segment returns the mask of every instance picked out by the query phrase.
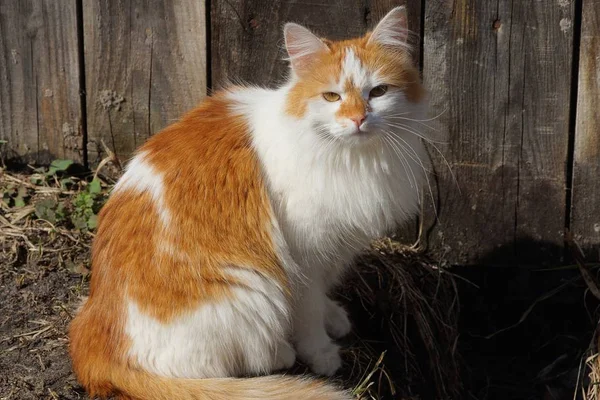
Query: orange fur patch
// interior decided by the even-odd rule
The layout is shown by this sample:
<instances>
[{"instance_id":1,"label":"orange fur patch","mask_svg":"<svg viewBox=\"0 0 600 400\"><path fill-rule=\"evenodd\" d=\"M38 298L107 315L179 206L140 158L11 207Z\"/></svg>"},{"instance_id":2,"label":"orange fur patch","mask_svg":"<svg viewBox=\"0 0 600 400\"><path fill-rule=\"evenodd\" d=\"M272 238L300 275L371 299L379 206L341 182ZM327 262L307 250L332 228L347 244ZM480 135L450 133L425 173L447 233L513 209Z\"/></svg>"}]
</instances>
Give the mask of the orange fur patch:
<instances>
[{"instance_id":1,"label":"orange fur patch","mask_svg":"<svg viewBox=\"0 0 600 400\"><path fill-rule=\"evenodd\" d=\"M346 99L341 104L336 114L337 118L359 119L365 115L368 106L368 102L363 97L360 90L353 85L349 80L345 85L345 89Z\"/></svg>"}]
</instances>

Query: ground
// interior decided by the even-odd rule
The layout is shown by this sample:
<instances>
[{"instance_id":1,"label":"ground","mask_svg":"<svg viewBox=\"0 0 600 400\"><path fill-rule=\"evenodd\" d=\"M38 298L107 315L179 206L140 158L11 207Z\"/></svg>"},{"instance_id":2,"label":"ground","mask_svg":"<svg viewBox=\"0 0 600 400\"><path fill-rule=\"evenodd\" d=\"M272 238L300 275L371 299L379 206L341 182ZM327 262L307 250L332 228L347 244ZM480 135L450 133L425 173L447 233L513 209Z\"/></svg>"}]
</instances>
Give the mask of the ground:
<instances>
[{"instance_id":1,"label":"ground","mask_svg":"<svg viewBox=\"0 0 600 400\"><path fill-rule=\"evenodd\" d=\"M66 352L67 342L66 330L80 297L87 289L87 276L74 268L69 271L68 264L60 261L57 256L64 257L61 251L55 252L49 249L43 254L29 250L23 240L12 241L12 248L4 248L0 258L0 317L0 395L1 399L38 399L47 398L78 399L84 397L71 372L70 362ZM82 266L88 263L88 249L82 246L75 252L71 252L72 260ZM52 243L57 247L72 246L71 242L57 235ZM39 238L30 237L35 244ZM47 233L47 241L53 234Z\"/></svg>"},{"instance_id":2,"label":"ground","mask_svg":"<svg viewBox=\"0 0 600 400\"><path fill-rule=\"evenodd\" d=\"M339 291L340 300L350 309L355 328L353 334L344 340L345 369L338 379L365 399L417 398L526 399L572 399L575 391L590 385L584 363L598 319L596 312L598 302L589 292L576 266L557 269L515 265L493 268L480 267L444 269L440 260L431 260L417 250L402 246L390 239L378 242L358 260L354 271ZM67 327L82 297L87 293L90 270L89 255L95 224L95 217L113 181L91 176L67 163L58 163L55 169L25 170L17 173L0 170L0 355L0 399L79 399L87 398L73 376L67 352ZM303 366L297 366L296 372L305 372Z\"/></svg>"}]
</instances>

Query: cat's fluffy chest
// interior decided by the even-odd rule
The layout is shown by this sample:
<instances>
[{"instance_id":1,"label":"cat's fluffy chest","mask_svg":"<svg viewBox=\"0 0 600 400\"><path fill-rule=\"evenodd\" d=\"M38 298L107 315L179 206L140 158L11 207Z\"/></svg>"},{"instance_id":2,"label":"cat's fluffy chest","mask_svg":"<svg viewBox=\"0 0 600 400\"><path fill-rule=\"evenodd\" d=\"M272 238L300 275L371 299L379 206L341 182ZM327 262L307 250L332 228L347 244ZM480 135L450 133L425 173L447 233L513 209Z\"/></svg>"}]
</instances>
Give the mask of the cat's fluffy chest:
<instances>
[{"instance_id":1,"label":"cat's fluffy chest","mask_svg":"<svg viewBox=\"0 0 600 400\"><path fill-rule=\"evenodd\" d=\"M309 170L310 166L297 167L290 166L287 171L280 165L269 173L271 189L274 197L275 211L290 246L306 256L313 251L346 261L367 246L371 240L389 233L401 222L406 221L408 215L413 215L418 205L417 197L402 173L403 167L392 160L385 160L386 169L374 164L363 168L335 170L330 166L313 167Z\"/></svg>"},{"instance_id":2,"label":"cat's fluffy chest","mask_svg":"<svg viewBox=\"0 0 600 400\"><path fill-rule=\"evenodd\" d=\"M273 189L279 196L285 211L286 218L301 226L305 223L314 229L318 226L333 228L339 225L360 227L364 230L376 232L383 230L398 217L398 205L394 195L400 195L393 190L399 187L397 180L402 178L394 171L387 171L377 168L369 168L365 170L336 170L327 165L311 166L301 164L296 167L290 165L287 175L283 170L273 171L271 182ZM287 180L284 175L290 176Z\"/></svg>"}]
</instances>

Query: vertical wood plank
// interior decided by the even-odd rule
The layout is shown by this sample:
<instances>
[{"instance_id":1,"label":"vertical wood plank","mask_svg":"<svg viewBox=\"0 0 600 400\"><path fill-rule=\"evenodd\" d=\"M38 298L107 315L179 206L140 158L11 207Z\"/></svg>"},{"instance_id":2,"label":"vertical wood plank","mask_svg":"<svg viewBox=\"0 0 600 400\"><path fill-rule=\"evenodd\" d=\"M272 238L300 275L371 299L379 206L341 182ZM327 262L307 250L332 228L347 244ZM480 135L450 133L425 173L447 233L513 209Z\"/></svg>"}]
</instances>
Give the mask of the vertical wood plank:
<instances>
[{"instance_id":1,"label":"vertical wood plank","mask_svg":"<svg viewBox=\"0 0 600 400\"><path fill-rule=\"evenodd\" d=\"M167 2L156 0L119 0L112 1L84 0L84 25L88 129L88 152L90 163L98 163L103 155L101 140L124 161L148 137L175 121L184 113L195 106L206 93L206 33L204 1L188 0L178 0Z\"/></svg>"},{"instance_id":2,"label":"vertical wood plank","mask_svg":"<svg viewBox=\"0 0 600 400\"><path fill-rule=\"evenodd\" d=\"M522 42L522 52L518 53L521 61L511 52L511 83L514 75L512 71L522 71L524 88L511 94L522 97L520 117L522 128L520 153L518 157L519 177L516 217L516 258L525 261L546 260L553 265L562 262L566 213L566 191L570 109L573 45L574 1L557 1L548 0L536 2L513 2L513 19L517 24L518 29L513 29L513 43Z\"/></svg>"},{"instance_id":3,"label":"vertical wood plank","mask_svg":"<svg viewBox=\"0 0 600 400\"><path fill-rule=\"evenodd\" d=\"M212 80L216 89L230 82L244 81L249 83L272 86L285 80L288 64L284 61L283 36L282 30L284 23L293 21L304 25L319 35L333 39L351 38L361 35L393 7L407 3L410 20L410 29L418 33L420 29L420 1L407 2L403 0L371 0L367 1L355 0L320 0L308 2L281 0L267 2L247 0L211 0L211 52Z\"/></svg>"},{"instance_id":4,"label":"vertical wood plank","mask_svg":"<svg viewBox=\"0 0 600 400\"><path fill-rule=\"evenodd\" d=\"M56 158L68 158L81 161L83 157L83 138L80 100L76 0L55 1L51 0L24 0L20 1L5 1L0 3L0 139L9 142L0 147L4 158L15 158L20 161L45 164Z\"/></svg>"},{"instance_id":5,"label":"vertical wood plank","mask_svg":"<svg viewBox=\"0 0 600 400\"><path fill-rule=\"evenodd\" d=\"M438 152L432 151L435 164L439 202L437 221L429 221L429 243L437 254L453 264L500 263L509 259L524 262L534 259L544 259L559 263L562 251L565 211L566 166L568 142L569 100L573 32L572 28L573 4L567 0L559 2L548 0L529 2L501 0L483 2L472 0L429 0L426 4L424 56L424 79L431 92L431 102L434 113L444 113L433 121L445 143L438 146L453 170L456 181Z\"/></svg>"},{"instance_id":6,"label":"vertical wood plank","mask_svg":"<svg viewBox=\"0 0 600 400\"><path fill-rule=\"evenodd\" d=\"M600 0L583 0L580 52L579 77L573 177L571 228L577 241L581 245L589 260L600 261L600 107Z\"/></svg>"}]
</instances>

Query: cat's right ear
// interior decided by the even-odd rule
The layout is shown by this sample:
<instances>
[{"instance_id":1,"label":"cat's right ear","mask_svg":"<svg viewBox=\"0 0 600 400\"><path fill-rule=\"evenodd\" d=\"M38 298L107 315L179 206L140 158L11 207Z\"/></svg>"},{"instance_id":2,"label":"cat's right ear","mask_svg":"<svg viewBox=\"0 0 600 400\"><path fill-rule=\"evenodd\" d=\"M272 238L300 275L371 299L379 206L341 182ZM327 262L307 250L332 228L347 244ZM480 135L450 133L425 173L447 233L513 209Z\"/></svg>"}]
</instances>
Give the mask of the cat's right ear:
<instances>
[{"instance_id":1,"label":"cat's right ear","mask_svg":"<svg viewBox=\"0 0 600 400\"><path fill-rule=\"evenodd\" d=\"M284 36L286 49L288 54L291 66L296 74L301 75L305 72L310 70L313 64L317 59L320 53L330 51L326 44L309 30L303 26L293 23L287 23L284 28Z\"/></svg>"}]
</instances>

